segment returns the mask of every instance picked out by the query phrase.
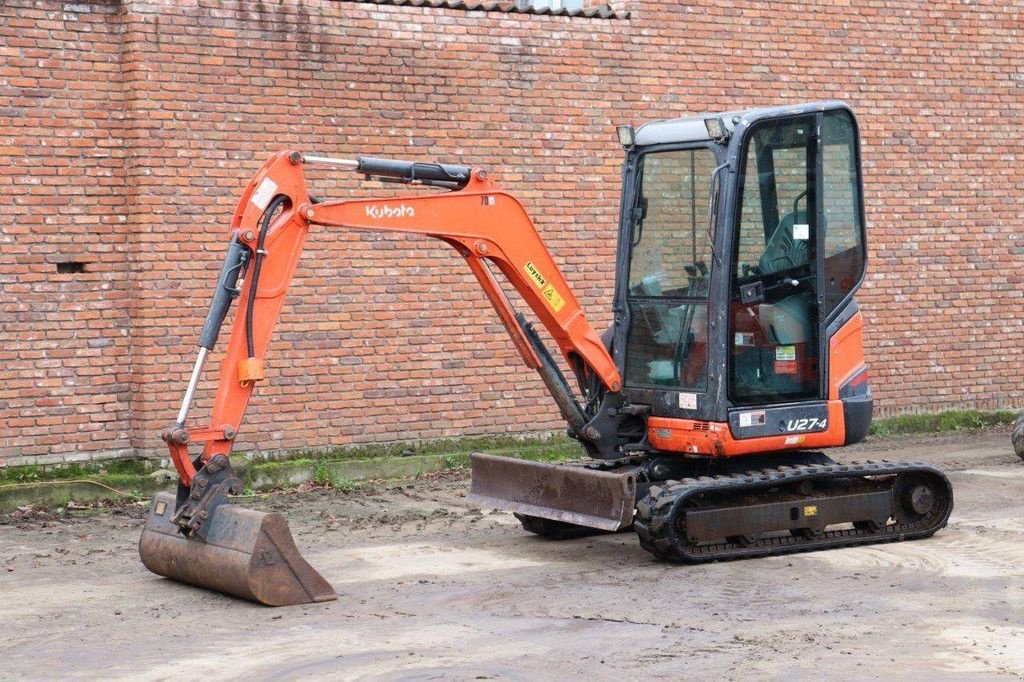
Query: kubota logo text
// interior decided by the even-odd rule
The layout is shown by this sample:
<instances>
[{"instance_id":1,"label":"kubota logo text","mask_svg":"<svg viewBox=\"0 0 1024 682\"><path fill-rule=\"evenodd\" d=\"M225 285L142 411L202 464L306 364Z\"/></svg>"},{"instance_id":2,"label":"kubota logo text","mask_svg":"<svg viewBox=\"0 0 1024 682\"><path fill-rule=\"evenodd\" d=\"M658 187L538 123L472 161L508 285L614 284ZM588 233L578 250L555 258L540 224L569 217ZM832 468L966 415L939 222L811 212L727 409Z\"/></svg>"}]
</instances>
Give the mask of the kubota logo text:
<instances>
[{"instance_id":1,"label":"kubota logo text","mask_svg":"<svg viewBox=\"0 0 1024 682\"><path fill-rule=\"evenodd\" d=\"M365 209L366 216L373 219L396 218L415 217L415 211L413 207L402 204L396 207L389 206L367 205Z\"/></svg>"}]
</instances>

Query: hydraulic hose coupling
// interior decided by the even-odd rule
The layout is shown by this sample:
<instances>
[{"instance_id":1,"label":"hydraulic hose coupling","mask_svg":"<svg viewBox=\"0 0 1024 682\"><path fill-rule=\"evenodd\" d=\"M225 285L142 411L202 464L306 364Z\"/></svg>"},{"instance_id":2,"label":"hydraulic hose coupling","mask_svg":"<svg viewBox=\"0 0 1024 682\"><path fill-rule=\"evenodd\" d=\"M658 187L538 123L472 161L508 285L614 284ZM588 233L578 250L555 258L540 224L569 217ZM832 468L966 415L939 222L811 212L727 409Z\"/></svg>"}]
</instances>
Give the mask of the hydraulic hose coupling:
<instances>
[{"instance_id":1,"label":"hydraulic hose coupling","mask_svg":"<svg viewBox=\"0 0 1024 682\"><path fill-rule=\"evenodd\" d=\"M239 361L238 372L239 381L244 388L252 385L256 382L264 379L264 363L262 359L251 357Z\"/></svg>"}]
</instances>

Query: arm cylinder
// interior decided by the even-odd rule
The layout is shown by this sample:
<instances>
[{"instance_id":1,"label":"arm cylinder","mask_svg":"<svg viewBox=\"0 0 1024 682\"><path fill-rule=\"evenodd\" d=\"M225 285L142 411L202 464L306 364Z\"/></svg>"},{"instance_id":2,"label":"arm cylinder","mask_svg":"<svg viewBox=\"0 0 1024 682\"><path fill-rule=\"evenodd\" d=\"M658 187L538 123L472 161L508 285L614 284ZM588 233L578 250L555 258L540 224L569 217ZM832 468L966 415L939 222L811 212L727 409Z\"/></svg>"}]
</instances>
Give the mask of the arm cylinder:
<instances>
[{"instance_id":1,"label":"arm cylinder","mask_svg":"<svg viewBox=\"0 0 1024 682\"><path fill-rule=\"evenodd\" d=\"M199 346L208 350L212 350L217 340L221 328L232 302L240 294L236 286L240 272L250 257L248 248L238 241L237 236L232 238L227 252L206 319L201 332Z\"/></svg>"}]
</instances>

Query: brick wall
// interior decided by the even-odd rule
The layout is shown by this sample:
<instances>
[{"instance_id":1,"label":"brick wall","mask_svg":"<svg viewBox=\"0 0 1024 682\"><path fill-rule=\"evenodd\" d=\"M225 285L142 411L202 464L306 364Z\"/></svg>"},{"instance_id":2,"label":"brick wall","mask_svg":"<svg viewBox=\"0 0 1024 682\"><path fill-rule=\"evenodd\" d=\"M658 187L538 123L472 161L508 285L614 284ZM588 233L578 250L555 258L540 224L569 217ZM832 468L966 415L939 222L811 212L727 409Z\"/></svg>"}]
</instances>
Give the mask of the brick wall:
<instances>
[{"instance_id":1,"label":"brick wall","mask_svg":"<svg viewBox=\"0 0 1024 682\"><path fill-rule=\"evenodd\" d=\"M860 297L868 322L867 348L880 412L1020 405L1024 282L1024 155L1017 126L1024 109L1024 51L1018 2L754 2L728 7L716 2L630 0L628 20L551 17L340 2L135 1L66 3L7 0L0 8L0 182L9 196L0 233L0 462L160 452L157 434L176 412L236 195L270 152L288 146L346 156L360 153L458 161L485 166L526 204L593 321L605 325L611 283L620 154L612 125L701 111L824 98L844 98L856 108L862 126L871 255L870 277ZM534 374L523 368L468 272L445 247L427 240L316 229L268 356L268 379L251 406L238 448L276 449L560 428L559 419ZM319 196L339 197L367 190L352 178L321 172L313 176ZM87 262L84 274L57 274L57 261ZM197 411L210 406L209 382L199 396Z\"/></svg>"},{"instance_id":2,"label":"brick wall","mask_svg":"<svg viewBox=\"0 0 1024 682\"><path fill-rule=\"evenodd\" d=\"M0 228L0 461L56 462L97 453L115 455L130 448L132 387L130 305L130 227L126 220L126 153L123 136L125 98L121 62L121 10L118 4L5 3L0 9L0 191L4 196ZM72 269L84 262L85 272L61 275L56 268Z\"/></svg>"}]
</instances>

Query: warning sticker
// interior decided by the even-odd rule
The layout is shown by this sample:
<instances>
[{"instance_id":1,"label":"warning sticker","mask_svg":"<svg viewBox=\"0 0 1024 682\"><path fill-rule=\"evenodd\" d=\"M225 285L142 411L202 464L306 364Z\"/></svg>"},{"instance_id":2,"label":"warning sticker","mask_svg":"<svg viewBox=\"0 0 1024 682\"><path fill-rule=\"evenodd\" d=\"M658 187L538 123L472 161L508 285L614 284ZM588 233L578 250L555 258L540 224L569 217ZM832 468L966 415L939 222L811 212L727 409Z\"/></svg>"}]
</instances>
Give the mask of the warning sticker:
<instances>
[{"instance_id":1,"label":"warning sticker","mask_svg":"<svg viewBox=\"0 0 1024 682\"><path fill-rule=\"evenodd\" d=\"M775 352L774 373L781 375L791 375L798 374L798 369L796 359L796 347L791 345L789 346L777 346Z\"/></svg>"},{"instance_id":2,"label":"warning sticker","mask_svg":"<svg viewBox=\"0 0 1024 682\"><path fill-rule=\"evenodd\" d=\"M766 422L765 413L762 409L757 411L743 412L739 413L739 427L747 427L764 425Z\"/></svg>"},{"instance_id":3,"label":"warning sticker","mask_svg":"<svg viewBox=\"0 0 1024 682\"><path fill-rule=\"evenodd\" d=\"M558 293L553 286L547 285L542 289L541 294L549 304L555 312L559 312L564 305L565 301Z\"/></svg>"},{"instance_id":4,"label":"warning sticker","mask_svg":"<svg viewBox=\"0 0 1024 682\"><path fill-rule=\"evenodd\" d=\"M544 277L532 262L527 262L524 267L524 269L537 287L543 291L546 284L546 280Z\"/></svg>"},{"instance_id":5,"label":"warning sticker","mask_svg":"<svg viewBox=\"0 0 1024 682\"><path fill-rule=\"evenodd\" d=\"M260 211L264 210L275 195L278 186L271 178L267 177L262 181L257 189L252 195L250 200Z\"/></svg>"},{"instance_id":6,"label":"warning sticker","mask_svg":"<svg viewBox=\"0 0 1024 682\"><path fill-rule=\"evenodd\" d=\"M775 359L778 361L796 361L796 347L792 345L788 346L777 346L775 353Z\"/></svg>"},{"instance_id":7,"label":"warning sticker","mask_svg":"<svg viewBox=\"0 0 1024 682\"><path fill-rule=\"evenodd\" d=\"M695 410L697 409L697 393L678 393L678 406L680 409Z\"/></svg>"},{"instance_id":8,"label":"warning sticker","mask_svg":"<svg viewBox=\"0 0 1024 682\"><path fill-rule=\"evenodd\" d=\"M809 240L809 224L793 224L793 240Z\"/></svg>"},{"instance_id":9,"label":"warning sticker","mask_svg":"<svg viewBox=\"0 0 1024 682\"><path fill-rule=\"evenodd\" d=\"M804 506L803 511L803 516L808 517L816 516L818 512L818 508L814 505L807 505L809 506Z\"/></svg>"}]
</instances>

